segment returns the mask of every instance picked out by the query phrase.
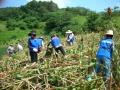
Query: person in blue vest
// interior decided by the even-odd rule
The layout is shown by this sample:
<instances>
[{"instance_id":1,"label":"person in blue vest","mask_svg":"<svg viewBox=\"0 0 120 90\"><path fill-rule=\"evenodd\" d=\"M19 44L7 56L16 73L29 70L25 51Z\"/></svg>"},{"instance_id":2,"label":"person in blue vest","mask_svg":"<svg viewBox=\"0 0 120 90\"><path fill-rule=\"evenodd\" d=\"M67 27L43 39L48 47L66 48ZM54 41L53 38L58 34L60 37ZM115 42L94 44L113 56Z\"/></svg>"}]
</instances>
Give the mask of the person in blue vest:
<instances>
[{"instance_id":1,"label":"person in blue vest","mask_svg":"<svg viewBox=\"0 0 120 90\"><path fill-rule=\"evenodd\" d=\"M112 75L111 70L111 64L113 52L114 47L114 43L112 37L113 39L113 31L112 30L108 30L105 36L105 38L100 41L99 49L98 50L96 55L97 59L96 70L97 75L100 71L101 73L101 69L103 72L104 80L109 80L111 77L111 73ZM101 68L103 65L103 71Z\"/></svg>"},{"instance_id":2,"label":"person in blue vest","mask_svg":"<svg viewBox=\"0 0 120 90\"><path fill-rule=\"evenodd\" d=\"M36 33L34 32L32 32L30 33L31 37L29 37L28 42L28 46L30 54L32 64L33 62L37 62L38 57L37 54L39 52L40 52L41 45L41 41L40 40L36 38Z\"/></svg>"},{"instance_id":3,"label":"person in blue vest","mask_svg":"<svg viewBox=\"0 0 120 90\"><path fill-rule=\"evenodd\" d=\"M69 30L66 32L67 36L67 41L69 45L73 45L75 41L75 37L72 31L70 30Z\"/></svg>"},{"instance_id":4,"label":"person in blue vest","mask_svg":"<svg viewBox=\"0 0 120 90\"><path fill-rule=\"evenodd\" d=\"M61 42L60 38L56 35L52 35L54 36L51 36L51 39L47 46L47 47L51 44L53 48L54 48L57 53L59 53L59 50L65 57L65 51L61 43Z\"/></svg>"}]
</instances>

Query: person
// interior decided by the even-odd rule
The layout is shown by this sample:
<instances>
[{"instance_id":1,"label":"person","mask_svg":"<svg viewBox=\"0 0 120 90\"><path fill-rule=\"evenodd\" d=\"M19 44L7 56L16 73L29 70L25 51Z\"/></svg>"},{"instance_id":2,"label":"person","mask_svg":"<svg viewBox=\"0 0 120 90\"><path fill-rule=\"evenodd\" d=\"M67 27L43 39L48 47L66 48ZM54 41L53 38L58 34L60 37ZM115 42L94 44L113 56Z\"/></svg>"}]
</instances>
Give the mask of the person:
<instances>
[{"instance_id":1,"label":"person","mask_svg":"<svg viewBox=\"0 0 120 90\"><path fill-rule=\"evenodd\" d=\"M105 38L100 41L99 49L98 50L96 56L97 58L96 71L97 74L102 71L103 71L104 80L109 80L111 77L111 73L112 75L111 70L111 65L112 57L114 46L114 42L112 38L113 38L113 31L112 30L108 30L105 36ZM101 69L102 67L103 65L103 70Z\"/></svg>"},{"instance_id":2,"label":"person","mask_svg":"<svg viewBox=\"0 0 120 90\"><path fill-rule=\"evenodd\" d=\"M66 32L67 36L67 41L69 45L73 45L75 41L75 37L72 31L70 30L69 30Z\"/></svg>"},{"instance_id":3,"label":"person","mask_svg":"<svg viewBox=\"0 0 120 90\"><path fill-rule=\"evenodd\" d=\"M11 56L15 53L15 49L13 45L11 44L12 45L8 46L7 51L8 55Z\"/></svg>"},{"instance_id":4,"label":"person","mask_svg":"<svg viewBox=\"0 0 120 90\"><path fill-rule=\"evenodd\" d=\"M17 43L17 48L18 52L24 51L23 50L23 46L19 43Z\"/></svg>"},{"instance_id":5,"label":"person","mask_svg":"<svg viewBox=\"0 0 120 90\"><path fill-rule=\"evenodd\" d=\"M41 44L41 48L45 49L44 48L44 38L42 36L38 38Z\"/></svg>"},{"instance_id":6,"label":"person","mask_svg":"<svg viewBox=\"0 0 120 90\"><path fill-rule=\"evenodd\" d=\"M51 44L53 48L54 48L57 53L59 53L59 50L63 55L64 57L65 55L65 51L61 43L61 42L60 38L56 35L52 35L51 38L50 42L48 43L47 47Z\"/></svg>"},{"instance_id":7,"label":"person","mask_svg":"<svg viewBox=\"0 0 120 90\"><path fill-rule=\"evenodd\" d=\"M36 37L36 33L35 32L31 32L30 36L31 34L31 36L28 40L28 46L30 54L31 60L32 63L37 62L38 57L37 54L38 53L40 52L40 48L41 44L37 38Z\"/></svg>"}]
</instances>

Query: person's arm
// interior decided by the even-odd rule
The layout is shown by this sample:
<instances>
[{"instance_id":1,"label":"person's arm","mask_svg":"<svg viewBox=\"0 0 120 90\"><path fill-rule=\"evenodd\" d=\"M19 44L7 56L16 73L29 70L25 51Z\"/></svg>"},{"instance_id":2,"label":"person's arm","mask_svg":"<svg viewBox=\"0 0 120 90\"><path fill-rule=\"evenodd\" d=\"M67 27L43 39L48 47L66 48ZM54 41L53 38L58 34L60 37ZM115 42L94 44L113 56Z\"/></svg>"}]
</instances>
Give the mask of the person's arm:
<instances>
[{"instance_id":1,"label":"person's arm","mask_svg":"<svg viewBox=\"0 0 120 90\"><path fill-rule=\"evenodd\" d=\"M42 47L44 47L44 41L42 41Z\"/></svg>"},{"instance_id":2,"label":"person's arm","mask_svg":"<svg viewBox=\"0 0 120 90\"><path fill-rule=\"evenodd\" d=\"M30 41L30 37L28 40L28 47L29 49L33 49L31 46Z\"/></svg>"},{"instance_id":3,"label":"person's arm","mask_svg":"<svg viewBox=\"0 0 120 90\"><path fill-rule=\"evenodd\" d=\"M113 41L111 51L111 59L113 56L113 51L115 50L115 46Z\"/></svg>"},{"instance_id":4,"label":"person's arm","mask_svg":"<svg viewBox=\"0 0 120 90\"><path fill-rule=\"evenodd\" d=\"M115 45L113 41L113 45L112 48L114 52L115 49Z\"/></svg>"}]
</instances>

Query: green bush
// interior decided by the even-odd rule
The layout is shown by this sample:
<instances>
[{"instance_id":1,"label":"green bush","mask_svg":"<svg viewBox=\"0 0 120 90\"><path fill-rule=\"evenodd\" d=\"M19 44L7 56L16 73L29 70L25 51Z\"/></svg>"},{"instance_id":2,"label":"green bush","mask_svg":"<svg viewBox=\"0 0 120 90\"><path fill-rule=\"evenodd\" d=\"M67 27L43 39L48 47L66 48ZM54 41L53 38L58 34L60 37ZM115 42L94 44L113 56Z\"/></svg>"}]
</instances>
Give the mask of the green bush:
<instances>
[{"instance_id":1,"label":"green bush","mask_svg":"<svg viewBox=\"0 0 120 90\"><path fill-rule=\"evenodd\" d=\"M18 25L17 21L13 19L9 19L7 22L6 26L8 29L8 30L12 31L10 30L15 30L15 29Z\"/></svg>"}]
</instances>

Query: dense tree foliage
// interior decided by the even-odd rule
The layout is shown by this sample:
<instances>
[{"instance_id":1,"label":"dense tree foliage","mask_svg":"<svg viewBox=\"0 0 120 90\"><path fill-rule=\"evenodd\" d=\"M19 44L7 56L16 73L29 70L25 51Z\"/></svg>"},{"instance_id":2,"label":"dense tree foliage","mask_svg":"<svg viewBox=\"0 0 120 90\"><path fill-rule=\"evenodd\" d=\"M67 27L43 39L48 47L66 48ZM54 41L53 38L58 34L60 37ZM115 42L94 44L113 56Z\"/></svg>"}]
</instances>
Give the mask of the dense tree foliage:
<instances>
[{"instance_id":1,"label":"dense tree foliage","mask_svg":"<svg viewBox=\"0 0 120 90\"><path fill-rule=\"evenodd\" d=\"M46 24L45 31L46 33L55 32L62 33L62 34L68 29L66 27L71 24L71 18L74 16L70 13L65 11L63 12L58 11L60 12L51 13L49 16L50 16L47 21Z\"/></svg>"},{"instance_id":2,"label":"dense tree foliage","mask_svg":"<svg viewBox=\"0 0 120 90\"><path fill-rule=\"evenodd\" d=\"M1 8L0 11L1 15L0 13L0 20L2 20L7 21L7 25L5 26L9 29L7 30L14 30L15 28L19 28L23 30L27 29L27 28L29 29L38 28L39 22L41 22L43 20L44 16L44 14L58 10L58 8L56 4L51 1L52 2L42 2L40 1L38 2L34 0L30 2L27 5L16 8Z\"/></svg>"},{"instance_id":3,"label":"dense tree foliage","mask_svg":"<svg viewBox=\"0 0 120 90\"><path fill-rule=\"evenodd\" d=\"M88 9L82 7L78 7L72 8L68 7L66 8L65 9L65 10L70 12L76 15L77 14L82 16L86 16L90 13L93 12Z\"/></svg>"}]
</instances>

